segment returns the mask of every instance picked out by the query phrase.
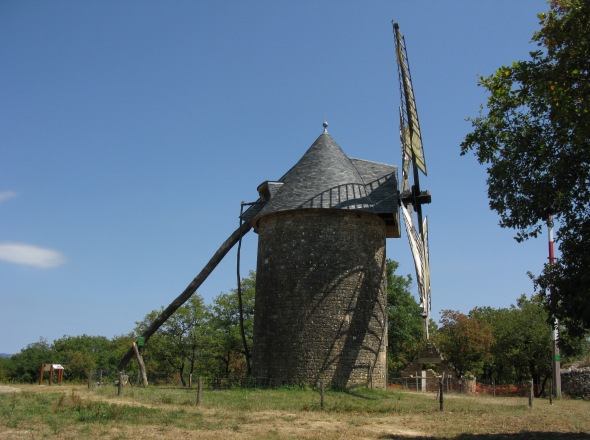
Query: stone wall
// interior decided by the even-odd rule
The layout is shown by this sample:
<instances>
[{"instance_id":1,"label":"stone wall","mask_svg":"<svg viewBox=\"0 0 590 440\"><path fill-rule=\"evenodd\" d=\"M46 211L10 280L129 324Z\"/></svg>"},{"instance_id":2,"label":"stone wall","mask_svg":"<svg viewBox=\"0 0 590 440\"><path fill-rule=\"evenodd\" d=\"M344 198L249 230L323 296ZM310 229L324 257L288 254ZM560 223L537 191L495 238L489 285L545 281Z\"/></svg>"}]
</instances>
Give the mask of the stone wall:
<instances>
[{"instance_id":1,"label":"stone wall","mask_svg":"<svg viewBox=\"0 0 590 440\"><path fill-rule=\"evenodd\" d=\"M386 385L387 306L386 288L385 222L376 215L360 211L317 209L273 213L260 219L256 287L254 342L252 357L253 376L316 385L320 380L342 387L368 384L383 389Z\"/></svg>"},{"instance_id":2,"label":"stone wall","mask_svg":"<svg viewBox=\"0 0 590 440\"><path fill-rule=\"evenodd\" d=\"M576 366L561 370L561 378L562 394L566 395L573 398L582 398L586 400L590 400L590 367L576 368Z\"/></svg>"}]
</instances>

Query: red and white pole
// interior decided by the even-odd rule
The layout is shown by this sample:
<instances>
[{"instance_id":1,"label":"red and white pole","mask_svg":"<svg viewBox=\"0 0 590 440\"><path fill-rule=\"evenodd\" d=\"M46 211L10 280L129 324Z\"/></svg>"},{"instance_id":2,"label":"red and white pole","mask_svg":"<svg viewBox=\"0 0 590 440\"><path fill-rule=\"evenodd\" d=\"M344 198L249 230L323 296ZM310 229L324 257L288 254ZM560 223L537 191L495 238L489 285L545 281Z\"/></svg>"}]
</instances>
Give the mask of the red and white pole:
<instances>
[{"instance_id":1,"label":"red and white pole","mask_svg":"<svg viewBox=\"0 0 590 440\"><path fill-rule=\"evenodd\" d=\"M560 361L559 338L558 321L556 318L554 321L552 335L552 354L553 390L554 396L558 398L561 397L561 382ZM549 260L549 264L554 265L555 261L553 227L553 218L550 214L548 218ZM551 288L550 294L552 294L552 290Z\"/></svg>"},{"instance_id":2,"label":"red and white pole","mask_svg":"<svg viewBox=\"0 0 590 440\"><path fill-rule=\"evenodd\" d=\"M553 265L555 261L554 254L554 246L553 225L553 219L552 215L549 215L548 222L549 252L549 265Z\"/></svg>"}]
</instances>

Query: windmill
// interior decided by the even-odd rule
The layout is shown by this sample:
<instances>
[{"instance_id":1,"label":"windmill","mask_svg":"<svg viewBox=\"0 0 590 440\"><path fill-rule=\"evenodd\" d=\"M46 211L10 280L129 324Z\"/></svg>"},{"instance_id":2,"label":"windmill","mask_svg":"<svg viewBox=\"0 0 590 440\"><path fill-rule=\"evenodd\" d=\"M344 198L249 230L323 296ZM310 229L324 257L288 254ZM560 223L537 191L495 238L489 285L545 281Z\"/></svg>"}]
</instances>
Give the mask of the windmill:
<instances>
[{"instance_id":1,"label":"windmill","mask_svg":"<svg viewBox=\"0 0 590 440\"><path fill-rule=\"evenodd\" d=\"M240 217L240 226L232 233L197 276L142 334L145 341L192 295L235 244L252 229L258 234L258 249L252 367L253 377L270 379L274 383L302 383L315 385L322 381L343 387L365 384L383 389L387 383L387 339L386 238L400 238L400 205L416 263L425 327L429 313L429 280L426 224L422 224L421 204L430 202L430 195L419 190L418 170L426 171L405 51L397 44L404 106L402 105L402 145L404 170L401 194L398 187L398 171L396 166L366 160L349 158L328 132L325 121L323 131L296 164L277 180L264 180L257 188L259 196ZM119 362L119 370L123 370L135 353L132 347ZM413 226L413 211L419 218L419 233ZM413 187L409 185L409 170L414 166Z\"/></svg>"},{"instance_id":2,"label":"windmill","mask_svg":"<svg viewBox=\"0 0 590 440\"><path fill-rule=\"evenodd\" d=\"M402 176L400 196L400 205L415 266L420 300L420 305L424 322L424 332L425 340L429 339L428 325L431 307L430 292L430 275L428 241L428 226L427 217L423 218L422 205L431 203L431 196L429 191L421 191L419 177L420 173L427 175L425 158L421 134L404 37L400 32L398 24L392 22L395 41L396 56L397 60L401 102L400 109L400 136L402 156ZM414 221L414 211L417 218L418 229L417 230ZM410 187L410 173L412 177L412 183Z\"/></svg>"}]
</instances>

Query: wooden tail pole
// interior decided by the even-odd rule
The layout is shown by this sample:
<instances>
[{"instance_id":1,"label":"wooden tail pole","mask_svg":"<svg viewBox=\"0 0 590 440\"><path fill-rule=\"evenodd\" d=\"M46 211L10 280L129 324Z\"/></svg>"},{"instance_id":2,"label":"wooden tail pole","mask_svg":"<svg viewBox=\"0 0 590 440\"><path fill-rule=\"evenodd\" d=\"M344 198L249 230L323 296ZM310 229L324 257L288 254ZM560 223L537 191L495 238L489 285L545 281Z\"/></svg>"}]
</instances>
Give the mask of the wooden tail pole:
<instances>
[{"instance_id":1,"label":"wooden tail pole","mask_svg":"<svg viewBox=\"0 0 590 440\"><path fill-rule=\"evenodd\" d=\"M219 263L231 249L252 227L247 223L244 223L230 235L230 236L220 247L201 271L186 288L154 321L142 334L146 342L176 310L182 306L196 291L212 272ZM134 350L132 346L121 359L118 366L118 371L123 371L128 363L134 355Z\"/></svg>"}]
</instances>

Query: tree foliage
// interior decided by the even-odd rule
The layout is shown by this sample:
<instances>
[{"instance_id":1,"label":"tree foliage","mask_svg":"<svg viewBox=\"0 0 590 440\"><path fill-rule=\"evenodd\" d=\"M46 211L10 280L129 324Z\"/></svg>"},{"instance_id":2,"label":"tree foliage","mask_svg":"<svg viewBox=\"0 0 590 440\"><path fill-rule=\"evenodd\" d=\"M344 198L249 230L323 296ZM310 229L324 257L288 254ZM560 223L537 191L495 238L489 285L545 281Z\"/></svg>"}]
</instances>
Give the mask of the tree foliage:
<instances>
[{"instance_id":1,"label":"tree foliage","mask_svg":"<svg viewBox=\"0 0 590 440\"><path fill-rule=\"evenodd\" d=\"M149 374L167 376L174 374L179 378L183 385L187 385L186 376L197 374L205 376L225 376L246 374L245 349L241 338L237 289L233 289L228 293L222 293L215 298L212 305L205 305L202 297L196 293L167 320L150 338L144 350L144 359ZM252 345L255 284L255 273L251 271L247 278L242 278L241 285L244 314L244 326L247 344ZM136 323L136 334L141 334L160 313L157 309L147 315L141 322Z\"/></svg>"},{"instance_id":2,"label":"tree foliage","mask_svg":"<svg viewBox=\"0 0 590 440\"><path fill-rule=\"evenodd\" d=\"M5 370L3 374L13 380L21 382L35 382L39 380L41 364L59 363L65 367L64 378L69 381L82 382L87 381L91 371L99 369L106 373L110 372L114 375L119 357L122 353L120 340L125 339L127 347L130 342L129 337L116 337L111 340L103 336L91 336L87 335L73 336L66 335L50 343L42 338L37 342L30 344L24 349L7 360L4 364Z\"/></svg>"},{"instance_id":3,"label":"tree foliage","mask_svg":"<svg viewBox=\"0 0 590 440\"><path fill-rule=\"evenodd\" d=\"M55 362L51 345L45 338L41 338L38 342L31 343L25 348L10 358L11 363L10 368L11 379L23 382L27 382L31 383L39 380L40 369L41 365Z\"/></svg>"},{"instance_id":4,"label":"tree foliage","mask_svg":"<svg viewBox=\"0 0 590 440\"><path fill-rule=\"evenodd\" d=\"M541 29L532 36L539 49L530 53L530 59L502 66L490 77L480 77L479 84L489 93L486 112L471 120L473 131L467 135L461 145L461 155L473 150L480 164L487 165L489 206L500 215L500 226L517 230L516 240L520 241L538 236L551 214L559 227L556 237L562 256L553 267L546 266L543 273L536 279L551 317L557 317L574 333L581 334L584 328L590 327L590 240L590 2L583 0L551 0L549 12L539 15Z\"/></svg>"},{"instance_id":5,"label":"tree foliage","mask_svg":"<svg viewBox=\"0 0 590 440\"><path fill-rule=\"evenodd\" d=\"M509 308L493 309L476 308L470 312L470 316L476 316L491 326L494 342L491 347L491 357L488 366L488 378L505 383L518 383L532 379L535 386L537 395L541 395L547 381L551 376L551 336L552 328L547 322L548 315L538 296L534 296L530 299L523 295L517 299L517 303Z\"/></svg>"},{"instance_id":6,"label":"tree foliage","mask_svg":"<svg viewBox=\"0 0 590 440\"><path fill-rule=\"evenodd\" d=\"M246 351L251 352L253 340L255 292L256 276L255 272L250 271L248 277L241 280L241 287L244 321L244 329L248 351L244 346L241 335L237 289L233 289L228 293L222 293L215 299L212 308L211 328L215 335L214 342L214 353L219 366L218 371L225 376L245 374L247 370L246 359Z\"/></svg>"},{"instance_id":7,"label":"tree foliage","mask_svg":"<svg viewBox=\"0 0 590 440\"><path fill-rule=\"evenodd\" d=\"M409 290L412 283L411 275L402 276L395 273L399 266L397 262L387 259L387 291L388 313L388 365L390 374L397 377L417 356L422 346L423 334L423 320L420 306Z\"/></svg>"},{"instance_id":8,"label":"tree foliage","mask_svg":"<svg viewBox=\"0 0 590 440\"><path fill-rule=\"evenodd\" d=\"M209 319L209 311L201 296L195 293L190 299L173 314L157 331L150 339L145 348L145 359L151 373L165 373L171 370L177 373L182 383L186 385L185 373L191 375L197 373L204 373L211 343L208 325ZM136 331L139 335L161 312L154 310L147 315L142 322L137 323Z\"/></svg>"},{"instance_id":9,"label":"tree foliage","mask_svg":"<svg viewBox=\"0 0 590 440\"><path fill-rule=\"evenodd\" d=\"M510 384L533 380L537 396L541 395L546 389L546 385L552 374L551 359L551 348L552 326L548 321L549 315L543 304L541 295L533 295L529 298L522 294L515 303L508 308L495 309L488 307L477 307L469 312L469 316L486 323L491 327L493 340L490 350L490 357L484 361L482 378L489 381L494 380L498 383ZM562 335L559 342L563 362L568 363L587 354L586 341Z\"/></svg>"},{"instance_id":10,"label":"tree foliage","mask_svg":"<svg viewBox=\"0 0 590 440\"><path fill-rule=\"evenodd\" d=\"M442 353L445 360L454 370L456 377L460 378L469 373L478 375L483 372L485 361L491 357L491 348L494 341L491 325L475 316L469 316L455 310L442 310L440 319L441 327L433 336L433 340Z\"/></svg>"},{"instance_id":11,"label":"tree foliage","mask_svg":"<svg viewBox=\"0 0 590 440\"><path fill-rule=\"evenodd\" d=\"M54 354L54 361L63 365L67 374L69 380L83 381L87 380L90 373L96 369L112 370L117 361L117 357L113 356L112 343L109 339L103 336L91 336L87 335L75 336L64 335L63 337L54 341L51 348Z\"/></svg>"}]
</instances>

